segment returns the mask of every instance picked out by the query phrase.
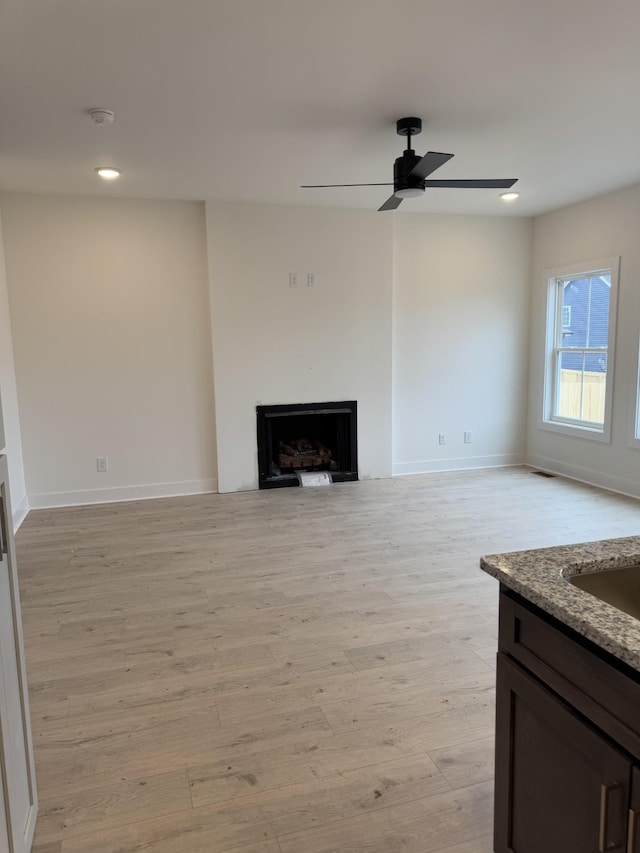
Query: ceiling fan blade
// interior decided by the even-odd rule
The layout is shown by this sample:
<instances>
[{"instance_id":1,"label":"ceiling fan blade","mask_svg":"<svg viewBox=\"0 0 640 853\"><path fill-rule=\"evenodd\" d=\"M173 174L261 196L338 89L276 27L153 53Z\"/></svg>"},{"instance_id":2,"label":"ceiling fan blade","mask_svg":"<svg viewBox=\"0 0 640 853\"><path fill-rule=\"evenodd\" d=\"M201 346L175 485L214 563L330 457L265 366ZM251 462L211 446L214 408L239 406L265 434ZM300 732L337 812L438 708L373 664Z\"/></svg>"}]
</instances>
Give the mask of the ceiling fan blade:
<instances>
[{"instance_id":1,"label":"ceiling fan blade","mask_svg":"<svg viewBox=\"0 0 640 853\"><path fill-rule=\"evenodd\" d=\"M507 189L513 186L518 179L483 179L457 180L425 180L425 186L435 188L441 187L458 188L498 189Z\"/></svg>"},{"instance_id":2,"label":"ceiling fan blade","mask_svg":"<svg viewBox=\"0 0 640 853\"><path fill-rule=\"evenodd\" d=\"M383 211L396 209L401 203L403 199L398 197L395 195L391 195L387 200L378 210Z\"/></svg>"},{"instance_id":3,"label":"ceiling fan blade","mask_svg":"<svg viewBox=\"0 0 640 853\"><path fill-rule=\"evenodd\" d=\"M430 151L425 154L409 173L408 177L415 177L424 179L431 174L455 155L451 154Z\"/></svg>"},{"instance_id":4,"label":"ceiling fan blade","mask_svg":"<svg viewBox=\"0 0 640 853\"><path fill-rule=\"evenodd\" d=\"M326 185L301 185L301 188L321 188L344 187L353 187L376 186L393 186L393 183L368 183L366 184L348 184Z\"/></svg>"}]
</instances>

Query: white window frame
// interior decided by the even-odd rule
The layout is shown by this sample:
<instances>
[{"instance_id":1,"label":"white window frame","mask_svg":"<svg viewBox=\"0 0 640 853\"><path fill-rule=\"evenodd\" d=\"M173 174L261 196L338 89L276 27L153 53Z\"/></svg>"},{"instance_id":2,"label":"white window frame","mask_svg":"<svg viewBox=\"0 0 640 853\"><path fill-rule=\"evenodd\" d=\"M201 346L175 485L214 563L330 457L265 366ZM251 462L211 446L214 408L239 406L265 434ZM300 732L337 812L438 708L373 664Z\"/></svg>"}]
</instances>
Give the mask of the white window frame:
<instances>
[{"instance_id":1,"label":"white window frame","mask_svg":"<svg viewBox=\"0 0 640 853\"><path fill-rule=\"evenodd\" d=\"M616 339L616 323L620 256L606 258L545 270L545 278L547 283L546 334L544 358L544 374L543 407L540 428L548 431L607 443L611 442L611 421L613 398L614 359ZM556 351L557 331L563 328L562 304L558 299L558 280L580 277L595 276L604 274L611 276L608 334L606 383L604 421L602 425L585 421L562 418L554 414L556 386ZM640 447L640 440L636 441Z\"/></svg>"},{"instance_id":2,"label":"white window frame","mask_svg":"<svg viewBox=\"0 0 640 853\"><path fill-rule=\"evenodd\" d=\"M635 405L631 406L632 411L632 415L630 427L628 445L633 448L640 448L640 341L639 339L638 347L637 368L635 386L632 392L632 398L635 398Z\"/></svg>"}]
</instances>

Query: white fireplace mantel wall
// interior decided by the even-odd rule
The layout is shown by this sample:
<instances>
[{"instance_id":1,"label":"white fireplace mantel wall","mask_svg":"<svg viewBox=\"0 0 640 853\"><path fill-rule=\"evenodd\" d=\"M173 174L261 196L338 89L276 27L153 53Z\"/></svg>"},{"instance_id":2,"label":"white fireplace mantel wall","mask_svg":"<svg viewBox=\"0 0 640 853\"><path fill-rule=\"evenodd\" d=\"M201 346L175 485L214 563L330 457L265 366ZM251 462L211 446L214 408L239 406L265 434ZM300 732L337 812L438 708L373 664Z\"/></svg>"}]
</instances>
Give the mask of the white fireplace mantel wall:
<instances>
[{"instance_id":1,"label":"white fireplace mantel wall","mask_svg":"<svg viewBox=\"0 0 640 853\"><path fill-rule=\"evenodd\" d=\"M364 478L521 462L524 455L532 221L515 216L477 217L220 203L200 203L0 193L8 281L0 283L0 377L5 424L14 463L13 491L33 508L198 492L216 489L216 440L221 492L257 488L256 404L357 399L360 477ZM109 472L96 472L96 456L109 456ZM289 288L289 273L299 273L299 288ZM316 274L316 288L306 288L306 273ZM24 448L24 477L20 471L20 434ZM466 430L474 432L472 445L462 443ZM438 445L438 432L446 432L447 444Z\"/></svg>"},{"instance_id":2,"label":"white fireplace mantel wall","mask_svg":"<svg viewBox=\"0 0 640 853\"><path fill-rule=\"evenodd\" d=\"M354 399L358 401L358 453L361 479L391 476L391 412L393 236L393 221L375 212L284 207L262 205L206 203L211 306L219 491L224 492L258 488L255 405ZM290 288L289 273L298 273L299 287ZM307 287L307 273L315 274L315 287Z\"/></svg>"}]
</instances>

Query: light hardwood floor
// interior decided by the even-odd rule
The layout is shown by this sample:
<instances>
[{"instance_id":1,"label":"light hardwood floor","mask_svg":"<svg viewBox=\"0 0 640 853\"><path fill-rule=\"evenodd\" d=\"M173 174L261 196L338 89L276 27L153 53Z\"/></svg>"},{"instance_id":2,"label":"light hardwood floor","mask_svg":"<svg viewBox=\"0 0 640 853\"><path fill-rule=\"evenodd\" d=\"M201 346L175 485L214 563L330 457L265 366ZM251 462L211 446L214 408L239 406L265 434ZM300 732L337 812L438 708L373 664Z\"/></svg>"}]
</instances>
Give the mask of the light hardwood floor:
<instances>
[{"instance_id":1,"label":"light hardwood floor","mask_svg":"<svg viewBox=\"0 0 640 853\"><path fill-rule=\"evenodd\" d=\"M324 489L295 489L194 497L31 512L17 540L40 804L35 853L395 853L487 853L491 850L494 668L498 584L477 569L480 554L636 534L640 531L639 502L561 479L543 479L522 468L421 476L346 484Z\"/></svg>"}]
</instances>

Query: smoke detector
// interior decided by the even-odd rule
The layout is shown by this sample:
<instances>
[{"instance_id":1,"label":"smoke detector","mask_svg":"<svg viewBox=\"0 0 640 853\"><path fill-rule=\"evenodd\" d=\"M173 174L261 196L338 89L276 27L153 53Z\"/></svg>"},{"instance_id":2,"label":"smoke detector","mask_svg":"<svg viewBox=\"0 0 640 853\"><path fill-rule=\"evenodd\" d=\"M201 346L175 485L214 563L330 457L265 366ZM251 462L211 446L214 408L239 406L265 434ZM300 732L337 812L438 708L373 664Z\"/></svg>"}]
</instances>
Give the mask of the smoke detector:
<instances>
[{"instance_id":1,"label":"smoke detector","mask_svg":"<svg viewBox=\"0 0 640 853\"><path fill-rule=\"evenodd\" d=\"M89 114L96 125L103 126L112 125L115 118L114 112L110 110L100 108L90 109Z\"/></svg>"}]
</instances>

